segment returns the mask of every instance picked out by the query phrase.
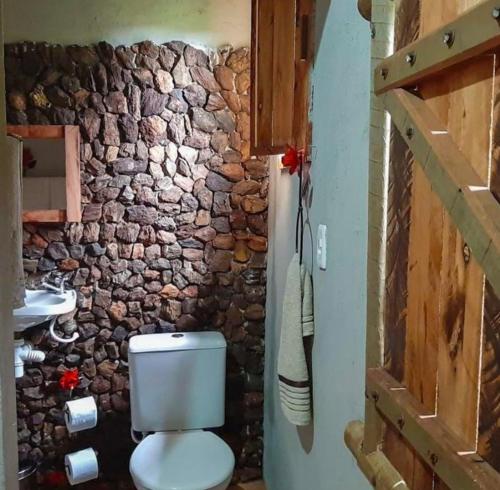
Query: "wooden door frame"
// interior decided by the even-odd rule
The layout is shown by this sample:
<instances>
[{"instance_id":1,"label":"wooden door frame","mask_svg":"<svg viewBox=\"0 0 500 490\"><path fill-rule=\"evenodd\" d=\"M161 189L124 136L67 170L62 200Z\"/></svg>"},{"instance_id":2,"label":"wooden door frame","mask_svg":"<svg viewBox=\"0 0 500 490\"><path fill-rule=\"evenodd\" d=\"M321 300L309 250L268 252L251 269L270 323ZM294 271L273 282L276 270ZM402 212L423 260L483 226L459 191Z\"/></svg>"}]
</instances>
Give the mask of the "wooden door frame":
<instances>
[{"instance_id":1,"label":"wooden door frame","mask_svg":"<svg viewBox=\"0 0 500 490\"><path fill-rule=\"evenodd\" d=\"M372 59L375 63L370 160L370 230L368 270L367 368L365 425L357 421L349 423L345 435L346 443L358 462L361 469L375 488L409 488L381 450L384 424L389 423L411 446L447 486L453 489L479 489L500 488L500 474L475 452L460 452L461 442L436 416L426 416L426 410L405 387L383 369L384 325L383 321L385 277L388 147L388 123L384 116L384 107L390 114L394 123L463 237L496 293L500 295L500 204L450 137L447 130L422 99L404 88L440 71L500 47L500 12L498 3L493 0L485 0L449 23L393 54L394 0L372 0Z\"/></svg>"}]
</instances>

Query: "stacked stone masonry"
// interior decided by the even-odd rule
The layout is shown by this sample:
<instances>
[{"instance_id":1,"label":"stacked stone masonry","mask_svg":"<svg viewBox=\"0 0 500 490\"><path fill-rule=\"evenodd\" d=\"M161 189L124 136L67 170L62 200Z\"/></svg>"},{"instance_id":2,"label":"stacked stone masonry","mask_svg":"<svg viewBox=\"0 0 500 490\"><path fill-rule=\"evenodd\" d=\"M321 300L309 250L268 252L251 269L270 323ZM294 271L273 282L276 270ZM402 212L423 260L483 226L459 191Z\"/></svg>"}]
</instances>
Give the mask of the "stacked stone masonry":
<instances>
[{"instance_id":1,"label":"stacked stone masonry","mask_svg":"<svg viewBox=\"0 0 500 490\"><path fill-rule=\"evenodd\" d=\"M48 354L45 364L28 367L26 375L18 383L19 457L42 462L42 471L61 468L64 453L91 445L99 451L104 480L118 488L116 481L128 474L128 458L134 447L129 437L130 418L127 352L129 339L134 335L173 331L220 330L228 340L227 423L221 433L234 449L237 460L236 480L250 480L261 475L263 380L268 169L266 161L251 158L249 151L249 50L226 47L208 53L178 41L157 45L147 41L128 47L113 47L105 42L86 47L25 43L6 46L7 115L9 124L52 124L79 125L81 134L82 223L59 225L25 224L24 241L25 268L29 283L65 277L78 293L77 311L59 320L59 333L70 335L77 329L80 335L78 342L66 346L50 341L46 328L32 330L26 337ZM94 395L98 403L100 418L98 429L69 437L64 426L62 408L69 395L58 387L58 379L66 369L78 368L82 379L72 396Z\"/></svg>"}]
</instances>

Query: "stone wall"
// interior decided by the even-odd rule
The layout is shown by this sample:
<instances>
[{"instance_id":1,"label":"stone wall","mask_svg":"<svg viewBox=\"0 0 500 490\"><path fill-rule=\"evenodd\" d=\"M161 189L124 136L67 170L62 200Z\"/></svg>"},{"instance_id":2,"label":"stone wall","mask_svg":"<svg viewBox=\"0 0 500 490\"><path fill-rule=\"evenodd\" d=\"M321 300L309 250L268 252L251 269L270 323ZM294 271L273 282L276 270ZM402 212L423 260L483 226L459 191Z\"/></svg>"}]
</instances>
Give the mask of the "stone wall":
<instances>
[{"instance_id":1,"label":"stone wall","mask_svg":"<svg viewBox=\"0 0 500 490\"><path fill-rule=\"evenodd\" d=\"M6 46L6 75L9 124L78 124L81 130L83 223L56 225L25 225L25 266L31 283L45 276L65 276L78 293L77 311L59 322L59 330L70 336L77 328L81 339L65 347L50 340L45 329L32 330L27 336L48 355L44 365L28 367L26 376L18 382L19 445L21 460L29 457L42 462L42 468L62 469L62 454L91 444L100 451L104 480L115 482L128 474L128 457L133 447L129 435L129 405L127 350L129 337L144 333L199 330L220 330L228 340L227 423L222 432L234 449L237 460L237 477L245 480L260 476L262 448L262 388L267 218L268 163L249 157L249 50L225 48L208 54L178 41L159 46L150 42L115 48L105 42L89 47L19 44ZM67 368L79 368L82 378L73 396L95 395L100 411L99 429L68 438L60 411L69 395L59 389L58 378Z\"/></svg>"}]
</instances>

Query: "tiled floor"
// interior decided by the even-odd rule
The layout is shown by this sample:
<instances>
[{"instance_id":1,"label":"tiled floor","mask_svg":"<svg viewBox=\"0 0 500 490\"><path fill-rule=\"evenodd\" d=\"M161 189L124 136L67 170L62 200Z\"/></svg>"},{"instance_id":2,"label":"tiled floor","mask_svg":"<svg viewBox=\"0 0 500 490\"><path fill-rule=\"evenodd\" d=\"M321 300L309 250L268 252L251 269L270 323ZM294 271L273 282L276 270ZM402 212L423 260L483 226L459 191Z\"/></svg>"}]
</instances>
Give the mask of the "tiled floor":
<instances>
[{"instance_id":1,"label":"tiled floor","mask_svg":"<svg viewBox=\"0 0 500 490\"><path fill-rule=\"evenodd\" d=\"M266 490L264 483L265 482L259 481L255 482L254 482L243 484L238 484L240 485L230 487L228 490Z\"/></svg>"}]
</instances>

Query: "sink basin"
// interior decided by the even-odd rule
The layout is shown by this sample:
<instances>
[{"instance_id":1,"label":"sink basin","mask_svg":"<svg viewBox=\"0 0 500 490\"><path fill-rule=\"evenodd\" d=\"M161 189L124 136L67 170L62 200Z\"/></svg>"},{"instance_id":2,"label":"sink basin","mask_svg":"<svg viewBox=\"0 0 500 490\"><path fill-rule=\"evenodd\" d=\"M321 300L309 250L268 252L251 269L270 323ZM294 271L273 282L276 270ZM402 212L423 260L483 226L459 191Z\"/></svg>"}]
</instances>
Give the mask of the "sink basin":
<instances>
[{"instance_id":1,"label":"sink basin","mask_svg":"<svg viewBox=\"0 0 500 490\"><path fill-rule=\"evenodd\" d=\"M57 316L71 312L76 306L76 292L71 290L60 293L44 290L26 290L25 306L14 310L15 330L19 332L52 319Z\"/></svg>"}]
</instances>

